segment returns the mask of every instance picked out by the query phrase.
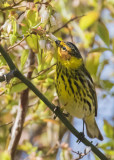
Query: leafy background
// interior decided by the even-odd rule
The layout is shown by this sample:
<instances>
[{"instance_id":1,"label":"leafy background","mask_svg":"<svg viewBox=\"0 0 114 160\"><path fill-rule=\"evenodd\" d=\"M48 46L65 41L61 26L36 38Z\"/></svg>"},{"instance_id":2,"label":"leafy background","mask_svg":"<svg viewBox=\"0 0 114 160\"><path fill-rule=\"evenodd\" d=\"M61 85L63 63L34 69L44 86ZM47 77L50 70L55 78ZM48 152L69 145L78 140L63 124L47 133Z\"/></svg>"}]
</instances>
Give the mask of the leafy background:
<instances>
[{"instance_id":1,"label":"leafy background","mask_svg":"<svg viewBox=\"0 0 114 160\"><path fill-rule=\"evenodd\" d=\"M57 105L58 104L58 100L55 88L55 73L56 51L54 41L56 37L61 40L74 42L79 49L84 59L87 68L95 82L99 108L97 120L105 141L101 142L95 139L88 139L93 141L94 145L98 144L98 146L110 159L114 160L114 9L114 0L61 0L37 1L39 0L29 1L5 0L0 2L0 43L8 52L13 61L22 73L26 76L29 71L33 70L31 81L50 101ZM21 138L19 142L15 159L22 159L29 158L27 159L45 160L43 159L49 160L58 159L63 160L78 159L79 154L74 152L84 152L85 146L82 144L77 144L73 135L69 133L62 123L58 119L54 120L52 113L43 102L39 99L29 90L29 108L27 113ZM0 153L3 160L5 159L9 160L10 158L5 150L7 149L9 141L12 123L9 123L15 120L17 110L19 105L21 93L27 87L16 78L13 78L8 85L4 82L0 83ZM3 57L0 54L0 76L10 71ZM82 121L75 118L72 121L75 127L80 131L82 130ZM99 159L91 153L81 158L90 160ZM30 68L29 64L31 51L34 52L34 63ZM76 16L80 18L73 20L63 27L69 21Z\"/></svg>"}]
</instances>

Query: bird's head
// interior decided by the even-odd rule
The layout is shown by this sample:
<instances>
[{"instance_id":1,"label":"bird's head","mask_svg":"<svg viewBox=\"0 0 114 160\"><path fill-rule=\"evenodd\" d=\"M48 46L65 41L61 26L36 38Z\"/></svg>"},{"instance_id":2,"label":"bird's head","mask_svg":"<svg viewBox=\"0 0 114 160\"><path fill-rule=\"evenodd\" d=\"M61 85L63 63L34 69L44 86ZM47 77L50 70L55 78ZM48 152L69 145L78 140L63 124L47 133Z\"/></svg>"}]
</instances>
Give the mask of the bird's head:
<instances>
[{"instance_id":1,"label":"bird's head","mask_svg":"<svg viewBox=\"0 0 114 160\"><path fill-rule=\"evenodd\" d=\"M55 42L57 47L58 55L58 61L63 65L68 68L75 69L79 68L83 63L83 60L81 55L78 49L73 43L69 42L65 42L57 40Z\"/></svg>"}]
</instances>

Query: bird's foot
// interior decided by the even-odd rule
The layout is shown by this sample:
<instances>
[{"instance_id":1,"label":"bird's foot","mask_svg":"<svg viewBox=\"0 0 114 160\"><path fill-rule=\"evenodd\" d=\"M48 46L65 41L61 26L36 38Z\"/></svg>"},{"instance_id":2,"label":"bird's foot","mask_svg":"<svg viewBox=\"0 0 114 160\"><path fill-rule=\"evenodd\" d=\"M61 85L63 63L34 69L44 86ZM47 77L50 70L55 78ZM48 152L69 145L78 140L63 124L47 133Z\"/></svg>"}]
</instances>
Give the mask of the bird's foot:
<instances>
[{"instance_id":1,"label":"bird's foot","mask_svg":"<svg viewBox=\"0 0 114 160\"><path fill-rule=\"evenodd\" d=\"M67 111L67 113L62 112L65 117L69 117L70 115Z\"/></svg>"},{"instance_id":2,"label":"bird's foot","mask_svg":"<svg viewBox=\"0 0 114 160\"><path fill-rule=\"evenodd\" d=\"M54 112L55 112L58 110L60 110L60 108L61 107L57 106L54 108ZM54 113L53 116L54 121L57 117L58 116Z\"/></svg>"},{"instance_id":3,"label":"bird's foot","mask_svg":"<svg viewBox=\"0 0 114 160\"><path fill-rule=\"evenodd\" d=\"M54 110L55 113L57 110L58 110L62 112L62 113L65 117L69 117L71 115L67 112L68 113L64 113L62 109L61 111L59 106L56 106ZM54 112L53 119L56 119L57 117L57 116Z\"/></svg>"},{"instance_id":4,"label":"bird's foot","mask_svg":"<svg viewBox=\"0 0 114 160\"><path fill-rule=\"evenodd\" d=\"M79 137L77 141L75 142L79 143L83 140L85 136L84 133L85 132L80 132L79 135Z\"/></svg>"}]
</instances>

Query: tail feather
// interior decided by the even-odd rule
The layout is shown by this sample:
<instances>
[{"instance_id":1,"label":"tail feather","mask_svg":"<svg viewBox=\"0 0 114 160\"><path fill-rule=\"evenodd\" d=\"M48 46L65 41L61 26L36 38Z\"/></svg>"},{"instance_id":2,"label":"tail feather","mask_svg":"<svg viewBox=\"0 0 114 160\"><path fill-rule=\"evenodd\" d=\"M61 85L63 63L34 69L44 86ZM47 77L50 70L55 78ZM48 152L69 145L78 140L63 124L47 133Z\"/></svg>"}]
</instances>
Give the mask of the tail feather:
<instances>
[{"instance_id":1,"label":"tail feather","mask_svg":"<svg viewBox=\"0 0 114 160\"><path fill-rule=\"evenodd\" d=\"M90 138L97 138L102 141L103 139L103 137L98 127L94 117L92 114L91 116L87 117L84 119L85 121L86 126L87 134Z\"/></svg>"}]
</instances>

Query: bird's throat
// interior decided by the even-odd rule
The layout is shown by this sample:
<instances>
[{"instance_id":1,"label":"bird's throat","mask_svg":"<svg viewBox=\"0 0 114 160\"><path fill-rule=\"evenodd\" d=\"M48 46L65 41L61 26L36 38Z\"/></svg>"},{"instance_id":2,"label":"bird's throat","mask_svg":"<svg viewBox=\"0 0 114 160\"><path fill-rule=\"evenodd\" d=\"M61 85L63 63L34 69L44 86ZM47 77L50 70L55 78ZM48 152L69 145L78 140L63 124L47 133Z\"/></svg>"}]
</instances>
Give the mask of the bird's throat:
<instances>
[{"instance_id":1,"label":"bird's throat","mask_svg":"<svg viewBox=\"0 0 114 160\"><path fill-rule=\"evenodd\" d=\"M63 59L60 57L58 57L58 63L59 63L63 66L68 69L77 69L81 67L83 63L83 60L81 58L79 59L75 57L70 57L72 58L65 60L67 59Z\"/></svg>"}]
</instances>

